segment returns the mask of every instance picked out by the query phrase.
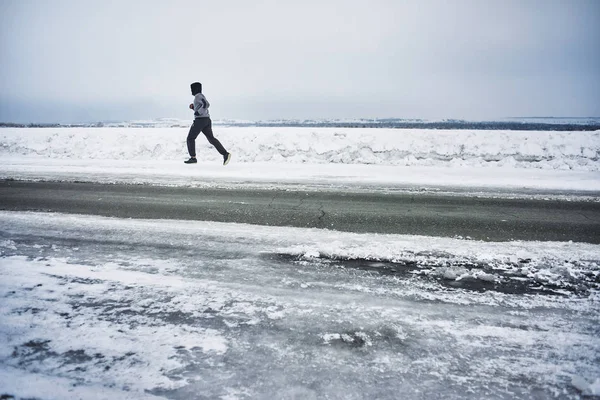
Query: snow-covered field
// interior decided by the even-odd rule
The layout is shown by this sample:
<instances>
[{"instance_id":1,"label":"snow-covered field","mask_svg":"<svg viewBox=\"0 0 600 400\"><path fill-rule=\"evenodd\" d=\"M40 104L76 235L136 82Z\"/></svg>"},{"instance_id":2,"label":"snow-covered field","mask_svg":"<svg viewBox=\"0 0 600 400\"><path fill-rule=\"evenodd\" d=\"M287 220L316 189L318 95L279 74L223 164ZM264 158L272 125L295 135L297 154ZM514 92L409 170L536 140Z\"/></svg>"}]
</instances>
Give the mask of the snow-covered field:
<instances>
[{"instance_id":1,"label":"snow-covered field","mask_svg":"<svg viewBox=\"0 0 600 400\"><path fill-rule=\"evenodd\" d=\"M0 211L0 395L39 399L188 398L244 399L483 398L573 398L600 393L600 245L566 242L481 242L467 239L345 233L326 230L242 225L199 221L135 220L64 214ZM279 189L299 186L315 190L456 190L465 195L508 194L597 201L600 190L600 132L431 131L378 129L215 127L215 134L234 156L230 165L222 167L218 153L200 137L197 142L199 165L184 165L186 128L84 128L0 129L0 179L111 182L185 186L258 186Z\"/></svg>"},{"instance_id":2,"label":"snow-covered field","mask_svg":"<svg viewBox=\"0 0 600 400\"><path fill-rule=\"evenodd\" d=\"M215 134L233 155L232 163L225 168L220 167L220 156L201 135L197 140L199 165L183 165L186 156L186 128L0 128L0 178L89 181L193 186L254 184L275 187L287 184L326 187L352 186L378 190L386 188L462 188L472 190L482 189L572 191L600 191L600 132L548 132L368 129L318 128L215 127Z\"/></svg>"},{"instance_id":3,"label":"snow-covered field","mask_svg":"<svg viewBox=\"0 0 600 400\"><path fill-rule=\"evenodd\" d=\"M521 168L596 171L600 170L600 132L571 132L432 130L313 128L268 128L215 127L215 134L236 157L238 162L247 163L261 162L319 164L357 164L403 166L486 167L517 167ZM0 128L1 155L40 156L54 159L177 160L186 155L185 139L188 129L168 128L141 129L128 128ZM198 158L209 161L218 160L220 155L200 135L198 142Z\"/></svg>"}]
</instances>

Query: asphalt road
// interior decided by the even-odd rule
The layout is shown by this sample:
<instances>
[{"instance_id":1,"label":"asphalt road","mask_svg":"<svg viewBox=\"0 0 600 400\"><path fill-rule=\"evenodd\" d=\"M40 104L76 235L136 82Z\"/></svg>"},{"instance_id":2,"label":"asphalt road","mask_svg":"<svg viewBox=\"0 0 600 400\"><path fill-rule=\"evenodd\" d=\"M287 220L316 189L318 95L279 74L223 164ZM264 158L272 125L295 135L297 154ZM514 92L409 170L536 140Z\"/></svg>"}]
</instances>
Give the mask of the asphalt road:
<instances>
[{"instance_id":1,"label":"asphalt road","mask_svg":"<svg viewBox=\"0 0 600 400\"><path fill-rule=\"evenodd\" d=\"M279 226L312 227L354 232L388 233L436 236L460 236L480 240L504 241L511 240L576 241L598 244L600 240L600 203L585 201L535 200L519 199L498 199L406 193L361 193L267 190L183 188L136 185L115 185L79 183L0 181L0 209L18 211L42 211L98 215L125 218L204 220Z\"/></svg>"}]
</instances>

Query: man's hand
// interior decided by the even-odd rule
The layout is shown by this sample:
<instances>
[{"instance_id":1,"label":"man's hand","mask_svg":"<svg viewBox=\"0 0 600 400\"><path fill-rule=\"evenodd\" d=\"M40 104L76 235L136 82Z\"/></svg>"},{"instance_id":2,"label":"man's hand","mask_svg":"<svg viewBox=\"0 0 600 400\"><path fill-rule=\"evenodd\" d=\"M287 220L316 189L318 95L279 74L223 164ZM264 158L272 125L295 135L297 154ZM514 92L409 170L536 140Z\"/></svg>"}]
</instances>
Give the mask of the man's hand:
<instances>
[{"instance_id":1,"label":"man's hand","mask_svg":"<svg viewBox=\"0 0 600 400\"><path fill-rule=\"evenodd\" d=\"M190 109L193 110L194 110L194 106L192 102L189 106Z\"/></svg>"}]
</instances>

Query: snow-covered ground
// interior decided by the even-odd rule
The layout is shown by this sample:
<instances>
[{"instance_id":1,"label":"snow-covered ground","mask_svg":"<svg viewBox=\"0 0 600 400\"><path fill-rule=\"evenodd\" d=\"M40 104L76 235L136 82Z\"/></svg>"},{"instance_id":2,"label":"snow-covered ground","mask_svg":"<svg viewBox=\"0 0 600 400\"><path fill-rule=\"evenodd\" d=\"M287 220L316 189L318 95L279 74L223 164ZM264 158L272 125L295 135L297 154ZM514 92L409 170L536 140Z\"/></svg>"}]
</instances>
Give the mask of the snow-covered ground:
<instances>
[{"instance_id":1,"label":"snow-covered ground","mask_svg":"<svg viewBox=\"0 0 600 400\"><path fill-rule=\"evenodd\" d=\"M321 187L361 186L376 190L387 188L443 188L524 190L577 191L591 192L600 190L600 132L450 131L422 130L310 128L260 128L216 127L215 134L233 155L232 163L225 168L220 167L220 156L201 135L197 140L199 165L183 165L187 153L185 141L187 130L183 128L0 128L0 178L89 181L197 186L215 184L253 184L276 187L286 184L317 185Z\"/></svg>"},{"instance_id":2,"label":"snow-covered ground","mask_svg":"<svg viewBox=\"0 0 600 400\"><path fill-rule=\"evenodd\" d=\"M215 134L236 157L238 162L247 163L262 162L316 164L355 164L405 166L483 167L515 167L519 168L590 171L600 171L600 132L540 132L502 131L365 129L337 128L263 128L215 127ZM0 128L1 155L38 156L55 159L166 160L177 160L186 155L185 139L188 129L176 128L133 129L129 128ZM219 159L219 155L201 135L198 140L198 157L210 161Z\"/></svg>"},{"instance_id":3,"label":"snow-covered ground","mask_svg":"<svg viewBox=\"0 0 600 400\"><path fill-rule=\"evenodd\" d=\"M132 220L57 214L0 212L0 299L0 390L27 398L168 398L265 399L269 398L338 399L390 398L578 398L581 393L598 393L600 373L599 246L585 244L525 242L487 243L446 238L344 233L314 229L264 227L207 222Z\"/></svg>"},{"instance_id":4,"label":"snow-covered ground","mask_svg":"<svg viewBox=\"0 0 600 400\"><path fill-rule=\"evenodd\" d=\"M465 239L346 233L326 230L256 226L197 221L133 220L76 215L0 211L0 395L45 399L84 398L210 398L233 399L278 398L575 398L600 393L600 245L566 242L482 242ZM215 127L215 134L234 156L230 165L222 167L218 153L200 136L197 142L199 165L184 165L186 128L86 128L0 129L0 179L91 181L186 186L257 186L277 189L299 187L317 190L443 190L478 195L544 196L597 201L600 190L600 132L435 131L379 129Z\"/></svg>"}]
</instances>

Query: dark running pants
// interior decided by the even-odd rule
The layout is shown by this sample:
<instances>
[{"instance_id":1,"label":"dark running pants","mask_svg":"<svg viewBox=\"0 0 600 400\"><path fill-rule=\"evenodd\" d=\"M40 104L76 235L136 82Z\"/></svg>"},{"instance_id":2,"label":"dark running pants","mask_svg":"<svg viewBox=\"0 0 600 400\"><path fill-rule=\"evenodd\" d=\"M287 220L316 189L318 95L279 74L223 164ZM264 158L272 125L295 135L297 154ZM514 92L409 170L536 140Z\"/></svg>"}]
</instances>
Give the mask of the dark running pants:
<instances>
[{"instance_id":1,"label":"dark running pants","mask_svg":"<svg viewBox=\"0 0 600 400\"><path fill-rule=\"evenodd\" d=\"M225 156L227 152L221 143L214 137L212 129L212 120L208 117L204 117L195 119L193 124L190 129L187 138L187 143L188 151L191 157L196 157L195 144L195 140L198 136L201 131L204 134L209 142L214 146L221 155Z\"/></svg>"}]
</instances>

